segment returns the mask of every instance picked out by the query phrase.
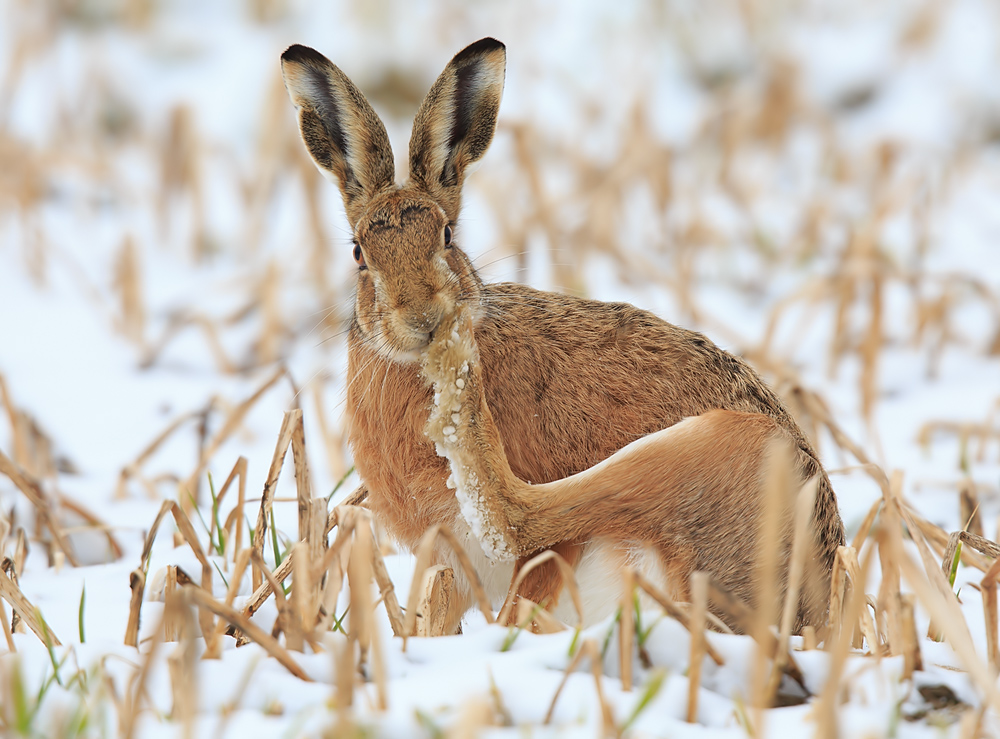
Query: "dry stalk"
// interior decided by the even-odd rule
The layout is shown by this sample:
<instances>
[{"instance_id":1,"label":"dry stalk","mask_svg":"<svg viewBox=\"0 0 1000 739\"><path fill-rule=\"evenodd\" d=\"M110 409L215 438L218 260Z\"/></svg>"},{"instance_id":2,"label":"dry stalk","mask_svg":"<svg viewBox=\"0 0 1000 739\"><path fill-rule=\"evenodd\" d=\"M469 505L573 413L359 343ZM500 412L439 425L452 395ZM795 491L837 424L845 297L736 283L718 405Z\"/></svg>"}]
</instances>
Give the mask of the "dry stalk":
<instances>
[{"instance_id":1,"label":"dry stalk","mask_svg":"<svg viewBox=\"0 0 1000 739\"><path fill-rule=\"evenodd\" d=\"M689 613L683 610L665 593L650 582L639 571L633 571L636 584L640 588L663 608L668 615L680 623L686 629L691 633L692 627ZM721 666L725 664L723 659L706 639L704 645L705 651L717 666ZM712 615L706 612L706 618ZM732 632L725 627L727 631Z\"/></svg>"},{"instance_id":2,"label":"dry stalk","mask_svg":"<svg viewBox=\"0 0 1000 739\"><path fill-rule=\"evenodd\" d=\"M371 513L361 508L342 504L329 513L327 520L327 532L334 526L338 526L338 537L313 567L311 576L316 583L326 574L328 577L322 593L321 619L318 629L322 633L330 628L337 599L346 569L350 548L348 544L358 525L372 529ZM378 585L394 634L402 637L404 629L404 619L383 559L378 547L373 545L371 549L373 574ZM313 500L319 509L319 501L325 506L325 499L318 498ZM255 592L254 602L258 598Z\"/></svg>"},{"instance_id":3,"label":"dry stalk","mask_svg":"<svg viewBox=\"0 0 1000 739\"><path fill-rule=\"evenodd\" d=\"M949 534L939 527L923 518L904 501L901 501L901 507L904 513L904 519L911 531L915 528L932 548L938 556L943 556L948 546ZM961 560L965 565L974 567L985 573L989 570L991 563L989 559L983 556L973 548L962 546Z\"/></svg>"},{"instance_id":4,"label":"dry stalk","mask_svg":"<svg viewBox=\"0 0 1000 739\"><path fill-rule=\"evenodd\" d=\"M508 623L514 610L517 591L529 573L539 566L550 560L554 560L559 569L566 587L570 594L578 618L577 629L582 628L583 618L582 602L573 569L563 557L553 550L547 550L532 558L519 569L509 589L503 606L496 620L500 623Z\"/></svg>"},{"instance_id":5,"label":"dry stalk","mask_svg":"<svg viewBox=\"0 0 1000 739\"><path fill-rule=\"evenodd\" d=\"M997 582L1000 577L1000 559L997 559L986 573L980 584L984 610L985 626L987 645L987 655L993 675L1000 674L1000 640L998 636Z\"/></svg>"},{"instance_id":6,"label":"dry stalk","mask_svg":"<svg viewBox=\"0 0 1000 739\"><path fill-rule=\"evenodd\" d=\"M128 621L124 641L125 646L138 647L138 636L140 625L140 618L146 575L143 566L130 572L130 583L131 595Z\"/></svg>"},{"instance_id":7,"label":"dry stalk","mask_svg":"<svg viewBox=\"0 0 1000 739\"><path fill-rule=\"evenodd\" d=\"M14 459L21 464L26 464L30 461L29 442L25 428L24 414L15 406L9 392L4 376L0 373L0 396L8 415L11 430Z\"/></svg>"},{"instance_id":8,"label":"dry stalk","mask_svg":"<svg viewBox=\"0 0 1000 739\"><path fill-rule=\"evenodd\" d=\"M317 420L325 448L330 474L333 479L341 479L348 469L344 459L344 434L342 428L334 431L331 427L326 415L326 408L322 390L322 381L316 381L312 387L312 395L314 402L314 415Z\"/></svg>"},{"instance_id":9,"label":"dry stalk","mask_svg":"<svg viewBox=\"0 0 1000 739\"><path fill-rule=\"evenodd\" d=\"M522 596L518 599L517 610L517 623L519 628L531 628L533 633L542 634L556 633L566 630L566 626L559 621L541 606L528 598Z\"/></svg>"},{"instance_id":10,"label":"dry stalk","mask_svg":"<svg viewBox=\"0 0 1000 739\"><path fill-rule=\"evenodd\" d=\"M350 720L350 714L353 703L354 688L358 676L355 661L355 643L348 637L342 641L333 651L335 663L334 667L335 675L333 704L337 710L341 723Z\"/></svg>"},{"instance_id":11,"label":"dry stalk","mask_svg":"<svg viewBox=\"0 0 1000 739\"><path fill-rule=\"evenodd\" d=\"M803 629L802 635L803 637L803 651L809 651L817 649L818 641L816 630L812 625L806 625Z\"/></svg>"},{"instance_id":12,"label":"dry stalk","mask_svg":"<svg viewBox=\"0 0 1000 739\"><path fill-rule=\"evenodd\" d=\"M438 523L425 532L415 551L416 561L414 580L410 591L403 628L404 646L405 651L407 637L413 634L415 627L417 600L420 596L418 579L431 563L439 538L451 548L471 586L479 607L488 623L495 623L490 603L476 571L467 554L449 528Z\"/></svg>"},{"instance_id":13,"label":"dry stalk","mask_svg":"<svg viewBox=\"0 0 1000 739\"><path fill-rule=\"evenodd\" d=\"M198 505L197 495L198 487L197 482L217 450L238 428L249 411L262 395L280 380L286 373L285 368L280 368L251 395L232 409L227 416L222 426L214 436L203 451L194 471L179 487L180 497L186 511L192 505Z\"/></svg>"},{"instance_id":14,"label":"dry stalk","mask_svg":"<svg viewBox=\"0 0 1000 739\"><path fill-rule=\"evenodd\" d=\"M983 663L976 651L967 624L955 598L947 588L947 583L936 567L928 569L925 562L925 574L909 557L905 556L900 561L902 574L913 589L918 599L927 610L936 623L940 624L947 640L963 664L971 680L977 687L985 702L989 703L995 711L1000 710L1000 699L991 670Z\"/></svg>"},{"instance_id":15,"label":"dry stalk","mask_svg":"<svg viewBox=\"0 0 1000 739\"><path fill-rule=\"evenodd\" d=\"M175 419L151 442L141 451L134 461L122 468L119 474L115 497L119 499L124 499L128 496L126 487L129 480L139 475L142 468L148 459L187 421L197 417L197 414L188 412Z\"/></svg>"},{"instance_id":16,"label":"dry stalk","mask_svg":"<svg viewBox=\"0 0 1000 739\"><path fill-rule=\"evenodd\" d=\"M141 367L148 368L154 366L160 356L174 338L186 327L193 326L201 330L214 360L220 372L231 375L236 373L241 369L230 360L219 337L219 333L214 323L207 317L199 314L191 315L181 314L171 316L170 320L163 333L157 341L149 346L141 363Z\"/></svg>"},{"instance_id":17,"label":"dry stalk","mask_svg":"<svg viewBox=\"0 0 1000 739\"><path fill-rule=\"evenodd\" d=\"M296 428L302 425L302 409L294 409L285 412L278 439L265 483L261 499L261 504L256 525L254 539L254 550L257 556L262 560L267 527L267 520L271 510L275 487L284 462L285 455L290 444ZM253 586L255 590L260 587L262 581L261 574L255 563L253 574ZM280 378L280 372L274 379ZM299 477L296 473L297 482Z\"/></svg>"},{"instance_id":18,"label":"dry stalk","mask_svg":"<svg viewBox=\"0 0 1000 739\"><path fill-rule=\"evenodd\" d=\"M57 469L52 441L30 414L14 405L2 375L0 375L0 398L7 410L10 422L13 448L13 461L26 477L40 479L54 479L57 473Z\"/></svg>"},{"instance_id":19,"label":"dry stalk","mask_svg":"<svg viewBox=\"0 0 1000 739\"><path fill-rule=\"evenodd\" d=\"M57 549L63 553L72 566L78 566L78 562L56 519L48 498L39 483L19 467L0 450L0 472L8 477L21 492L25 495L35 508L41 521L50 532Z\"/></svg>"},{"instance_id":20,"label":"dry stalk","mask_svg":"<svg viewBox=\"0 0 1000 739\"><path fill-rule=\"evenodd\" d=\"M882 322L883 302L882 298L884 277L876 266L872 271L870 282L870 320L868 330L862 342L860 349L862 365L861 379L862 411L863 416L868 422L870 428L874 429L874 419L873 415L878 392L878 361L883 343L882 330Z\"/></svg>"},{"instance_id":21,"label":"dry stalk","mask_svg":"<svg viewBox=\"0 0 1000 739\"><path fill-rule=\"evenodd\" d=\"M1000 698L989 676L989 671L983 664L976 653L968 626L960 610L946 578L937 565L927 543L919 532L909 510L898 499L893 502L899 506L903 517L911 531L912 538L918 549L926 574L926 580L916 576L916 567L907 556L900 559L904 569L903 574L914 588L918 597L930 613L932 621L940 623L945 636L958 656L965 663L970 675L993 705L995 710L1000 704ZM941 621L942 615L946 618L946 622Z\"/></svg>"},{"instance_id":22,"label":"dry stalk","mask_svg":"<svg viewBox=\"0 0 1000 739\"><path fill-rule=\"evenodd\" d=\"M967 531L958 531L949 535L942 559L942 570L946 576L950 575L951 569L959 543L963 544L963 549L970 547L994 560L1000 557L1000 546L985 538Z\"/></svg>"},{"instance_id":23,"label":"dry stalk","mask_svg":"<svg viewBox=\"0 0 1000 739\"><path fill-rule=\"evenodd\" d=\"M738 626L740 630L748 634L755 639L765 658L774 659L778 646L778 639L769 628L757 634L753 629L756 617L749 607L729 591L722 588L713 577L709 583L709 602L728 616L730 620ZM786 665L784 669L786 675L806 690L805 680L792 654L790 652L785 659Z\"/></svg>"},{"instance_id":24,"label":"dry stalk","mask_svg":"<svg viewBox=\"0 0 1000 739\"><path fill-rule=\"evenodd\" d=\"M602 669L600 651L596 642L592 639L586 639L568 665L553 697L543 723L548 726L551 722L557 701L570 676L585 657L589 659L602 716L602 737L613 737L617 735L611 710L604 696L601 680L602 676Z\"/></svg>"},{"instance_id":25,"label":"dry stalk","mask_svg":"<svg viewBox=\"0 0 1000 739\"><path fill-rule=\"evenodd\" d=\"M401 636L404 630L404 622L403 615L396 596L393 583L390 578L383 558L377 547L372 547L373 565L373 572L380 591L381 596L387 612L394 635Z\"/></svg>"},{"instance_id":26,"label":"dry stalk","mask_svg":"<svg viewBox=\"0 0 1000 739\"><path fill-rule=\"evenodd\" d=\"M62 645L53 631L42 626L37 610L25 596L17 585L0 569L0 596L10 604L12 611L16 611L20 618L39 639L44 644L50 643L55 646Z\"/></svg>"},{"instance_id":27,"label":"dry stalk","mask_svg":"<svg viewBox=\"0 0 1000 739\"><path fill-rule=\"evenodd\" d=\"M237 498L237 504L232 510L226 520L224 526L225 530L231 532L231 539L233 543L233 552L240 552L242 548L244 515L243 511L246 500L246 482L248 463L246 457L240 456L216 496L216 506L221 509L223 500L234 480L238 479ZM215 517L213 516L210 525L210 540L215 532Z\"/></svg>"},{"instance_id":28,"label":"dry stalk","mask_svg":"<svg viewBox=\"0 0 1000 739\"><path fill-rule=\"evenodd\" d=\"M310 562L308 545L304 542L299 542L294 545L290 556L293 562L293 577L290 604L290 619L294 620L297 627L296 631L302 635L313 632L317 621L317 611L311 608L312 600L313 581L310 575ZM302 646L300 636L295 639L296 645L292 645L292 637L288 634L288 647L301 652Z\"/></svg>"},{"instance_id":29,"label":"dry stalk","mask_svg":"<svg viewBox=\"0 0 1000 739\"><path fill-rule=\"evenodd\" d=\"M384 710L387 705L385 675L377 629L374 620L374 605L371 595L372 571L371 560L371 551L373 540L370 526L356 526L354 533L354 542L348 568L348 578L350 587L351 613L349 632L349 639L359 645L361 665L367 661L370 648L372 653L372 666L376 684L379 710Z\"/></svg>"},{"instance_id":30,"label":"dry stalk","mask_svg":"<svg viewBox=\"0 0 1000 739\"><path fill-rule=\"evenodd\" d=\"M985 555L993 558L994 562L986 571L987 575L993 571L1000 556L1000 548L994 542L966 531L958 531L951 534L948 538L942 558L941 570L947 582L950 578L953 565L960 545L963 553L969 547ZM990 615L988 604L990 597L995 598L995 580L984 577L982 583L987 584L983 592L984 605L988 620ZM941 631L932 620L928 627L928 637L940 642L943 636ZM991 640L990 631L990 623L987 619L987 637L988 645Z\"/></svg>"},{"instance_id":31,"label":"dry stalk","mask_svg":"<svg viewBox=\"0 0 1000 739\"><path fill-rule=\"evenodd\" d=\"M499 720L496 697L498 693L492 689L493 702L483 697L477 697L469 699L462 703L458 710L458 714L454 721L443 735L444 739L478 739L488 727L499 725L510 725Z\"/></svg>"},{"instance_id":32,"label":"dry stalk","mask_svg":"<svg viewBox=\"0 0 1000 739\"><path fill-rule=\"evenodd\" d=\"M165 642L176 642L181 632L182 621L184 614L179 604L180 596L178 592L177 573L177 566L167 566L164 595L164 609L163 624L164 634L163 638Z\"/></svg>"},{"instance_id":33,"label":"dry stalk","mask_svg":"<svg viewBox=\"0 0 1000 739\"><path fill-rule=\"evenodd\" d=\"M328 511L326 498L318 497L309 501L307 523L307 531L305 539L306 547L306 557L310 563L321 560L327 547L327 537L325 531ZM317 576L309 575L311 585L308 595L308 612L314 616L313 627L315 623L315 619L319 614L319 610L325 573L321 573Z\"/></svg>"},{"instance_id":34,"label":"dry stalk","mask_svg":"<svg viewBox=\"0 0 1000 739\"><path fill-rule=\"evenodd\" d=\"M13 556L13 567L14 571L12 578L20 576L23 572L24 567L29 548L27 535L23 527L18 527L16 541Z\"/></svg>"},{"instance_id":35,"label":"dry stalk","mask_svg":"<svg viewBox=\"0 0 1000 739\"><path fill-rule=\"evenodd\" d=\"M363 484L358 487L338 505L343 506L361 507L368 496L368 491L366 486ZM336 522L328 522L327 529L328 533Z\"/></svg>"},{"instance_id":36,"label":"dry stalk","mask_svg":"<svg viewBox=\"0 0 1000 739\"><path fill-rule=\"evenodd\" d=\"M631 568L624 568L622 573L623 581L622 595L620 599L619 640L620 673L623 691L627 692L632 690L633 645L635 630L635 617L633 603L635 588L633 572ZM562 577L576 579L572 573L566 574L565 568ZM583 618L582 611L577 607L581 626ZM575 604L579 603L577 597Z\"/></svg>"},{"instance_id":37,"label":"dry stalk","mask_svg":"<svg viewBox=\"0 0 1000 739\"><path fill-rule=\"evenodd\" d=\"M707 642L705 634L705 617L708 601L708 585L709 577L705 572L693 572L690 579L691 597L690 626L690 654L688 675L689 683L686 719L688 723L697 723L698 707L698 696L701 684L701 668Z\"/></svg>"},{"instance_id":38,"label":"dry stalk","mask_svg":"<svg viewBox=\"0 0 1000 739\"><path fill-rule=\"evenodd\" d=\"M347 572L351 549L347 544L352 541L354 529L359 519L363 519L366 525L370 525L370 520L361 514L365 512L355 508L343 508L339 506L328 515L338 522L338 536L332 545L328 548L320 562L314 566L312 573L313 579L319 579L326 575L320 610L321 620L317 627L317 633L325 633L331 628L339 595ZM387 609L395 635L402 635L402 616L393 592L389 592L389 599L395 607L395 611L387 604ZM373 559L378 559L385 577L388 581L388 575L376 547L372 547ZM380 581L379 569L373 561L373 570L377 582Z\"/></svg>"},{"instance_id":39,"label":"dry stalk","mask_svg":"<svg viewBox=\"0 0 1000 739\"><path fill-rule=\"evenodd\" d=\"M915 597L911 594L900 594L899 611L901 626L901 635L902 641L901 650L904 656L904 669L902 677L903 680L911 679L914 672L924 670L915 620Z\"/></svg>"},{"instance_id":40,"label":"dry stalk","mask_svg":"<svg viewBox=\"0 0 1000 739\"><path fill-rule=\"evenodd\" d=\"M275 597L275 603L278 614L273 627L271 636L276 640L281 633L285 633L286 645L289 650L302 652L304 647L305 636L301 627L301 619L296 616L286 598L282 587L269 570L263 560L256 552L251 552L251 562L270 584ZM292 567L294 573L294 559L289 557Z\"/></svg>"},{"instance_id":41,"label":"dry stalk","mask_svg":"<svg viewBox=\"0 0 1000 739\"><path fill-rule=\"evenodd\" d=\"M838 622L834 622L834 616L831 610L831 629L828 638L831 656L827 679L817 705L815 716L818 739L839 739L839 725L837 711L839 705L840 683L844 668L853 640L854 627L862 610L867 608L864 593L873 551L870 547L866 552L863 563L858 567L855 554L853 561L845 565L842 561L841 566L844 570L854 569L853 586L849 591L845 607L841 609ZM849 547L839 547L837 561L842 560L842 553Z\"/></svg>"},{"instance_id":42,"label":"dry stalk","mask_svg":"<svg viewBox=\"0 0 1000 739\"><path fill-rule=\"evenodd\" d=\"M249 686L260 660L256 658L243 673L240 678L232 693L233 697L230 701L223 705L220 709L222 717L215 731L216 737L225 737L229 723L239 707L242 699L247 694ZM219 623L225 623L221 618Z\"/></svg>"},{"instance_id":43,"label":"dry stalk","mask_svg":"<svg viewBox=\"0 0 1000 739\"><path fill-rule=\"evenodd\" d=\"M237 552L235 559L234 567L230 577L229 585L224 603L227 607L231 607L238 592L243 575L250 561L251 550L247 549L242 549ZM221 637L227 630L226 621L220 620L217 625L216 630L217 637Z\"/></svg>"},{"instance_id":44,"label":"dry stalk","mask_svg":"<svg viewBox=\"0 0 1000 739\"><path fill-rule=\"evenodd\" d=\"M868 537L875 520L883 504L883 498L879 498L871 506L850 545L857 551L860 551L865 541Z\"/></svg>"},{"instance_id":45,"label":"dry stalk","mask_svg":"<svg viewBox=\"0 0 1000 739\"><path fill-rule=\"evenodd\" d=\"M970 533L982 538L984 534L980 512L980 506L975 483L970 477L965 477L960 484L960 519L963 523L963 528Z\"/></svg>"},{"instance_id":46,"label":"dry stalk","mask_svg":"<svg viewBox=\"0 0 1000 739\"><path fill-rule=\"evenodd\" d=\"M798 610L800 586L811 541L810 525L818 483L818 479L814 477L805 484L799 492L796 504L791 561L789 566L788 583L780 623L777 649L765 694L766 703L770 705L776 695L789 651L789 640Z\"/></svg>"},{"instance_id":47,"label":"dry stalk","mask_svg":"<svg viewBox=\"0 0 1000 739\"><path fill-rule=\"evenodd\" d=\"M259 645L287 669L293 675L304 681L311 682L311 680L294 660L287 650L250 620L234 609L216 601L201 589L188 585L185 589L193 603L201 608L208 610L225 620L238 629L250 639Z\"/></svg>"},{"instance_id":48,"label":"dry stalk","mask_svg":"<svg viewBox=\"0 0 1000 739\"><path fill-rule=\"evenodd\" d=\"M123 550L111 531L110 527L81 504L57 492L59 507L69 511L85 520L90 528L103 533L107 539L113 560L121 559Z\"/></svg>"},{"instance_id":49,"label":"dry stalk","mask_svg":"<svg viewBox=\"0 0 1000 739\"><path fill-rule=\"evenodd\" d=\"M140 261L133 238L127 236L121 246L115 266L114 287L120 291L120 309L119 328L129 340L141 346L145 329L146 313L143 297Z\"/></svg>"},{"instance_id":50,"label":"dry stalk","mask_svg":"<svg viewBox=\"0 0 1000 739\"><path fill-rule=\"evenodd\" d=\"M173 702L171 719L182 722L184 738L191 739L194 735L194 729L197 716L197 660L194 637L197 629L190 605L182 595L178 594L164 610L164 620L170 619L179 624L182 635L182 639L166 659L171 682Z\"/></svg>"},{"instance_id":51,"label":"dry stalk","mask_svg":"<svg viewBox=\"0 0 1000 739\"><path fill-rule=\"evenodd\" d=\"M751 700L757 714L754 723L758 731L762 731L764 718L763 709L769 705L769 690L772 680L776 683L780 681L779 673L775 670L775 678L769 679L768 660L775 659L782 646L779 642L777 649L765 649L761 646L765 635L772 636L772 626L777 620L777 607L779 599L778 566L780 554L779 550L786 538L782 535L783 522L788 518L788 502L794 500L794 492L790 451L785 445L773 444L768 449L765 486L766 491L758 537L756 564L756 576L758 599L752 625L752 633L757 635L753 675L754 693ZM797 598L793 608L798 608Z\"/></svg>"},{"instance_id":52,"label":"dry stalk","mask_svg":"<svg viewBox=\"0 0 1000 739\"><path fill-rule=\"evenodd\" d=\"M898 504L890 504L890 501L900 501L902 494L902 472L896 469L891 476L889 485L884 492L884 501L878 535L879 556L882 574L882 580L879 591L876 611L884 622L883 634L886 638L889 655L898 655L902 647L902 625L899 611L900 593L898 562L903 553L902 530ZM869 642L869 648L877 655L877 644Z\"/></svg>"},{"instance_id":53,"label":"dry stalk","mask_svg":"<svg viewBox=\"0 0 1000 739\"><path fill-rule=\"evenodd\" d=\"M831 577L831 591L830 596L829 619L830 630L826 641L828 650L834 648L840 636L840 632L843 627L845 597L848 593L847 582L847 573L842 552L847 547L839 547L835 557Z\"/></svg>"},{"instance_id":54,"label":"dry stalk","mask_svg":"<svg viewBox=\"0 0 1000 739\"><path fill-rule=\"evenodd\" d=\"M297 409L291 413L297 413L293 422L291 442L298 506L298 537L300 541L309 541L311 533L311 527L310 523L312 494L307 455L305 447L304 428L301 409Z\"/></svg>"},{"instance_id":55,"label":"dry stalk","mask_svg":"<svg viewBox=\"0 0 1000 739\"><path fill-rule=\"evenodd\" d=\"M253 616L256 612L273 592L272 581L279 584L284 582L287 577L292 574L293 564L291 558L286 558L271 574L271 579L265 579L260 586L255 589L252 595L243 608L243 615L248 618Z\"/></svg>"},{"instance_id":56,"label":"dry stalk","mask_svg":"<svg viewBox=\"0 0 1000 739\"><path fill-rule=\"evenodd\" d=\"M416 614L415 637L435 637L444 635L449 605L454 596L454 573L452 569L441 565L435 565L428 568L424 572Z\"/></svg>"},{"instance_id":57,"label":"dry stalk","mask_svg":"<svg viewBox=\"0 0 1000 739\"><path fill-rule=\"evenodd\" d=\"M121 735L126 739L132 739L134 734L137 720L142 707L143 699L149 700L146 688L148 677L162 642L161 637L163 629L162 624L153 631L152 643L135 681L135 686L130 696L126 696L124 703L126 709L120 721Z\"/></svg>"},{"instance_id":58,"label":"dry stalk","mask_svg":"<svg viewBox=\"0 0 1000 739\"><path fill-rule=\"evenodd\" d=\"M146 537L141 558L140 567L130 575L130 586L133 592L125 641L127 645L135 646L138 633L141 604L145 585L146 569L153 544L160 525L167 513L171 513L181 534L202 566L202 574L201 587L212 594L213 570L212 565L206 556L188 516L176 501L164 501ZM215 633L214 620L211 613L202 609L199 613L199 620L206 643L206 658L218 658L220 648Z\"/></svg>"},{"instance_id":59,"label":"dry stalk","mask_svg":"<svg viewBox=\"0 0 1000 739\"><path fill-rule=\"evenodd\" d=\"M924 447L928 447L936 435L941 434L957 437L961 450L969 447L971 441L978 440L979 444L977 456L977 461L983 462L985 457L985 449L989 441L1000 440L1000 427L996 426L992 418L983 423L969 422L958 422L941 420L931 421L924 424L918 433L917 441Z\"/></svg>"},{"instance_id":60,"label":"dry stalk","mask_svg":"<svg viewBox=\"0 0 1000 739\"><path fill-rule=\"evenodd\" d=\"M8 650L12 653L17 653L16 645L13 639L13 633L5 609L0 601L0 627L3 631Z\"/></svg>"},{"instance_id":61,"label":"dry stalk","mask_svg":"<svg viewBox=\"0 0 1000 739\"><path fill-rule=\"evenodd\" d=\"M4 557L0 563L0 568L9 578L16 588L20 588L18 573L17 563L9 557ZM20 617L16 609L12 609L11 622L12 629L14 633L24 633L25 629ZM19 534L23 533L23 528L19 528ZM18 553L15 552L15 558Z\"/></svg>"}]
</instances>

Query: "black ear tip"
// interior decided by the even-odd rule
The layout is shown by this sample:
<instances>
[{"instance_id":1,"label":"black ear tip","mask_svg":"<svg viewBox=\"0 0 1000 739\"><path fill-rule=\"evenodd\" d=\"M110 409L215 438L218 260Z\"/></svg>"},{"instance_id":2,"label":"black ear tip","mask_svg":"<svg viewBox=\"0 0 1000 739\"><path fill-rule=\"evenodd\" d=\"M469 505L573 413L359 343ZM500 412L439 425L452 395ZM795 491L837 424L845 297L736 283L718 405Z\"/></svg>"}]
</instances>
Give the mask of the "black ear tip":
<instances>
[{"instance_id":1,"label":"black ear tip","mask_svg":"<svg viewBox=\"0 0 1000 739\"><path fill-rule=\"evenodd\" d=\"M281 56L281 62L304 63L309 63L322 65L329 63L325 56L313 49L299 44L295 44L287 48Z\"/></svg>"},{"instance_id":2,"label":"black ear tip","mask_svg":"<svg viewBox=\"0 0 1000 739\"><path fill-rule=\"evenodd\" d=\"M498 51L505 53L505 45L501 42L491 37L486 37L475 42L466 47L455 56L454 61L460 61L472 57Z\"/></svg>"}]
</instances>

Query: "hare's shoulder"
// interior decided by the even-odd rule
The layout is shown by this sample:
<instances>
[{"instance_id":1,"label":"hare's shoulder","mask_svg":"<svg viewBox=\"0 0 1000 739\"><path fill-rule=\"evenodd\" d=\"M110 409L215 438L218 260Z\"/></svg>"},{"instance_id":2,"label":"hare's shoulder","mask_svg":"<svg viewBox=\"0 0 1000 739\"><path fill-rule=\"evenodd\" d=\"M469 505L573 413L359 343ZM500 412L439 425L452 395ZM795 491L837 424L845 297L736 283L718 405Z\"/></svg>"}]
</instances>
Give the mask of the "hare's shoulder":
<instances>
[{"instance_id":1,"label":"hare's shoulder","mask_svg":"<svg viewBox=\"0 0 1000 739\"><path fill-rule=\"evenodd\" d=\"M618 404L642 408L644 422L660 429L685 417L716 408L762 413L775 418L786 428L799 432L778 399L746 361L720 348L702 334L669 323L650 312L626 303L611 303L546 292L511 283L488 284L484 292L485 315L476 333L485 366L499 375L487 384L499 391L501 385L528 382L587 403L610 396Z\"/></svg>"},{"instance_id":2,"label":"hare's shoulder","mask_svg":"<svg viewBox=\"0 0 1000 739\"><path fill-rule=\"evenodd\" d=\"M607 302L539 290L516 283L496 283L483 286L487 332L495 332L497 340L512 340L527 344L536 339L546 344L558 344L592 350L613 349L631 353L647 351L657 354L660 360L678 361L680 355L724 355L735 359L702 334L670 323L651 312L623 302Z\"/></svg>"}]
</instances>

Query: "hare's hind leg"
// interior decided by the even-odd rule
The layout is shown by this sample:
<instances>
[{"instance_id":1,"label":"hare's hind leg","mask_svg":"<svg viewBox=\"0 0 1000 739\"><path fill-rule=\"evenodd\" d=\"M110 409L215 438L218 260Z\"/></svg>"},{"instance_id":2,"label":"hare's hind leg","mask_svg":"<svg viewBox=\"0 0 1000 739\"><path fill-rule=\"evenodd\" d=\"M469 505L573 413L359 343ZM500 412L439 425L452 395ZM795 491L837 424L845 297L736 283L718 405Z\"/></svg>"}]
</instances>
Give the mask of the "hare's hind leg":
<instances>
[{"instance_id":1,"label":"hare's hind leg","mask_svg":"<svg viewBox=\"0 0 1000 739\"><path fill-rule=\"evenodd\" d=\"M514 598L514 608L509 611L506 626L515 625L518 599L526 598L550 611L554 610L559 603L560 595L566 585L559 567L555 561L550 560L539 565L529 572L519 586ZM584 545L565 542L548 548L561 556L575 570L582 556ZM527 563L545 550L541 550L525 556L519 557L516 561L511 582L512 588L518 574Z\"/></svg>"}]
</instances>

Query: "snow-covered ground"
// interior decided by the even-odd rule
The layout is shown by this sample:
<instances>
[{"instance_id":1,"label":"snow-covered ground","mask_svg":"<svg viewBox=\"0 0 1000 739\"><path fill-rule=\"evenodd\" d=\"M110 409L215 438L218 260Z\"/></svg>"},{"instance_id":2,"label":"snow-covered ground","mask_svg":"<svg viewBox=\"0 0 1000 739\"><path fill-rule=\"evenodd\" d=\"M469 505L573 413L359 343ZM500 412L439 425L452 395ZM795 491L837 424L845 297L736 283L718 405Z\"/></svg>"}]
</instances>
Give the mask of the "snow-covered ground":
<instances>
[{"instance_id":1,"label":"snow-covered ground","mask_svg":"<svg viewBox=\"0 0 1000 739\"><path fill-rule=\"evenodd\" d=\"M386 122L402 176L410 122L423 94L454 52L485 35L507 43L507 79L497 139L469 183L458 238L489 280L507 279L641 305L747 356L783 391L798 383L824 398L844 431L887 471L902 470L904 495L923 516L950 532L962 528L958 490L972 480L986 537L996 539L1000 505L1000 7L989 0L842 2L505 3L307 2L8 2L0 4L0 373L5 389L0 451L105 522L125 551L109 563L104 538L66 518L81 567L52 566L34 532L34 507L0 474L0 514L32 535L20 587L65 646L54 651L63 684L49 685L35 715L18 729L13 686L24 685L28 712L54 672L49 652L31 632L15 634L16 656L0 640L0 727L37 736L70 734L63 721L87 705L83 735L111 735L164 606L144 603L140 650L124 646L132 572L158 508L195 469L203 442L218 433L228 413L285 365L289 374L263 394L206 466L217 487L241 455L248 459L248 514L253 522L284 410L302 407L314 490L327 494L351 466L343 438L344 320L349 313L354 265L338 191L321 180L305 157L279 76L278 56L292 42L324 52L360 86ZM435 736L493 723L478 736L594 736L602 723L587 664L567 682L549 727L540 726L569 660L573 632L516 635L470 613L461 636L411 640L405 652L379 609L388 679L388 710L376 711L374 683L357 687L357 722L376 736ZM686 724L688 635L681 624L647 611L649 668L636 658L636 688L623 692L610 621L583 633L604 645L602 691L630 736L745 736L749 719L761 736L799 736L816 731L815 702L753 714L754 644L749 637L710 634L726 665L704 662L698 724ZM318 735L336 724L331 652L298 657L312 683L300 682L254 644L239 649L226 637L222 659L197 663L198 736ZM965 736L983 699L949 645L921 639L925 670L902 682L903 659L852 656L843 670L842 736ZM149 675L138 736L181 735L163 648ZM856 470L833 476L849 538L881 491L869 475ZM979 570L962 566L955 584L979 657L987 659ZM153 549L149 573L176 563L194 576L201 571L188 546L174 548L168 521ZM830 665L826 651L795 652L811 692L820 694ZM295 533L294 480L284 472L275 508L278 531ZM919 715L929 707L918 687L947 685L966 706ZM169 424L192 413L121 487L120 475ZM404 604L414 560L402 553L388 557L390 574ZM822 432L819 445L830 470L858 464ZM267 630L277 614L272 601L254 617ZM210 519L206 475L201 474L202 515ZM1000 732L997 714L986 711L984 732ZM69 681L78 666L91 676L86 688ZM14 533L0 539L4 557L15 552ZM928 615L918 608L917 633L925 635ZM876 566L866 591L878 592ZM357 484L349 475L337 499Z\"/></svg>"}]
</instances>

